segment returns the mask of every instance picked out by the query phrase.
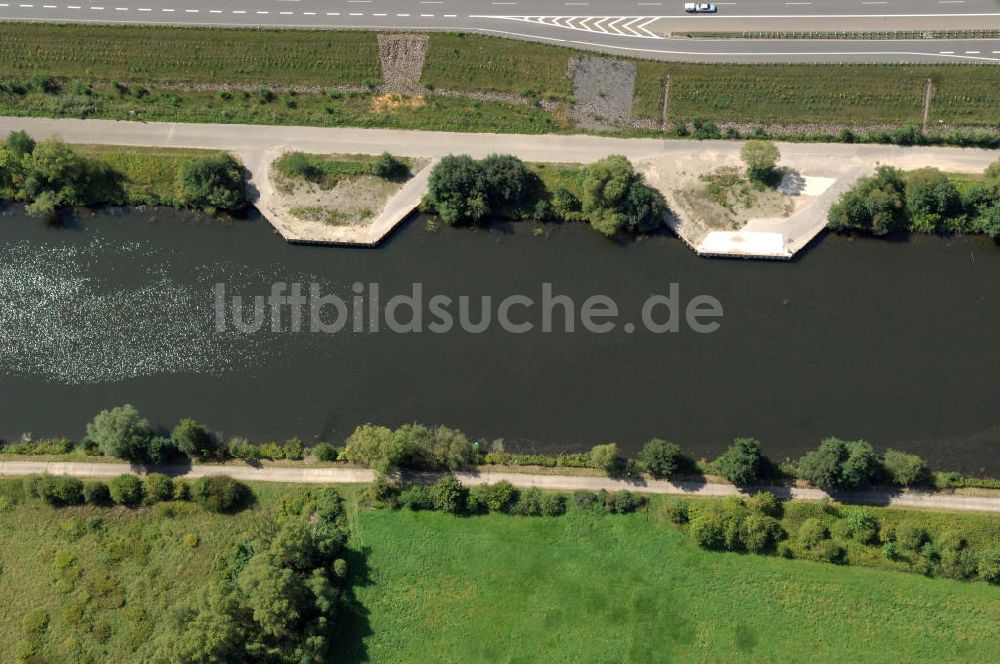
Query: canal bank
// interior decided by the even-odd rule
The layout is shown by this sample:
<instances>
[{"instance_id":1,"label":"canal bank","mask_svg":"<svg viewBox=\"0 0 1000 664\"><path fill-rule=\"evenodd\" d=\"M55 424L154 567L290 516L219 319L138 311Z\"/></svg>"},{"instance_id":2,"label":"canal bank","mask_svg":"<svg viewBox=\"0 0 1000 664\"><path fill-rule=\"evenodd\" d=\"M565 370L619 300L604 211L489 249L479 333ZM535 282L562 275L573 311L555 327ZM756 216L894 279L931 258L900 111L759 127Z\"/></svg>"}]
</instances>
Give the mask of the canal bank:
<instances>
[{"instance_id":1,"label":"canal bank","mask_svg":"<svg viewBox=\"0 0 1000 664\"><path fill-rule=\"evenodd\" d=\"M624 154L667 199L672 211L666 223L700 255L788 260L824 230L828 206L860 177L882 163L908 169L932 166L950 172L979 173L996 158L996 152L979 149L842 144L778 143L783 168L806 187L790 190L794 212L788 216L744 220L746 225L734 231L707 223L680 201L673 184L689 174L704 174L723 166L738 164L742 142L618 138L576 135L509 135L363 129L136 122L124 121L0 117L0 135L22 128L37 138L58 137L71 143L215 149L236 153L248 168L254 201L264 192L262 211L287 239L304 242L325 240L288 234L289 223L277 217L265 194L271 189L267 169L276 154L296 150L319 154L379 154L387 151L400 156L436 159L451 154L468 154L478 159L493 153L511 154L524 160L547 163L590 163L612 154ZM378 244L418 205L427 181L419 176L385 207L387 212L361 233L334 240L337 244L355 241L362 245ZM826 186L808 187L810 180Z\"/></svg>"}]
</instances>

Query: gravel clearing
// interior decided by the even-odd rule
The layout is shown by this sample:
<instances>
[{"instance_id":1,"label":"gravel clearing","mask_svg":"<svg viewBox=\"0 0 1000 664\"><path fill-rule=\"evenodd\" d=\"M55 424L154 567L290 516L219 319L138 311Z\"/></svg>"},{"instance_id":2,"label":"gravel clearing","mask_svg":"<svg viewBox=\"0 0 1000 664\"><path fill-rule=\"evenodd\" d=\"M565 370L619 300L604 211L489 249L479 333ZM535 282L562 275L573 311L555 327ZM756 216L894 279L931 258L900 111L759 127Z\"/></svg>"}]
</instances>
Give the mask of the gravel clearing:
<instances>
[{"instance_id":1,"label":"gravel clearing","mask_svg":"<svg viewBox=\"0 0 1000 664\"><path fill-rule=\"evenodd\" d=\"M413 92L421 90L420 82L428 46L428 37L423 35L395 34L378 34L378 48L384 83L382 87L384 91Z\"/></svg>"},{"instance_id":2,"label":"gravel clearing","mask_svg":"<svg viewBox=\"0 0 1000 664\"><path fill-rule=\"evenodd\" d=\"M615 129L630 125L636 72L636 63L601 57L584 56L571 59L569 66L569 72L573 82L573 96L575 101L571 115L579 128L594 130Z\"/></svg>"}]
</instances>

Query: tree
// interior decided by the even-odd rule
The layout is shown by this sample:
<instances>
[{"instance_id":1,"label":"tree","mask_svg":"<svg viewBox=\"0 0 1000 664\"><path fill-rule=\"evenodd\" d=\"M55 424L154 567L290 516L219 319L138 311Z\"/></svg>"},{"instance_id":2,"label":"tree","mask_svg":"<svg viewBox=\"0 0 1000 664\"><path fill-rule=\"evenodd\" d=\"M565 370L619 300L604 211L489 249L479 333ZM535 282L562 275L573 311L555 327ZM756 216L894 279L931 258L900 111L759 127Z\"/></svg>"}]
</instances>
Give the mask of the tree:
<instances>
[{"instance_id":1,"label":"tree","mask_svg":"<svg viewBox=\"0 0 1000 664\"><path fill-rule=\"evenodd\" d=\"M621 231L638 232L652 231L662 225L666 207L660 195L646 186L641 175L635 172L627 158L621 155L612 155L586 167L584 172L582 209L583 215L596 230L609 237Z\"/></svg>"},{"instance_id":2,"label":"tree","mask_svg":"<svg viewBox=\"0 0 1000 664\"><path fill-rule=\"evenodd\" d=\"M875 235L883 235L905 229L907 225L905 203L904 199L905 185L900 171L890 166L880 166L874 176L861 178L852 189L844 193L841 197L831 208L828 214L828 228L837 231L858 231Z\"/></svg>"},{"instance_id":3,"label":"tree","mask_svg":"<svg viewBox=\"0 0 1000 664\"><path fill-rule=\"evenodd\" d=\"M748 140L741 149L741 158L746 165L748 177L753 180L763 181L772 173L780 157L780 152L773 142L766 140Z\"/></svg>"},{"instance_id":4,"label":"tree","mask_svg":"<svg viewBox=\"0 0 1000 664\"><path fill-rule=\"evenodd\" d=\"M131 461L145 461L148 457L148 445L153 433L148 420L142 418L136 408L127 404L112 409L101 411L86 428L87 438L96 445L104 456L117 457Z\"/></svg>"},{"instance_id":5,"label":"tree","mask_svg":"<svg viewBox=\"0 0 1000 664\"><path fill-rule=\"evenodd\" d=\"M498 210L502 208L512 208L522 205L527 198L534 184L534 177L532 173L522 161L516 157L509 155L492 154L479 162L484 174L489 205L492 210Z\"/></svg>"},{"instance_id":6,"label":"tree","mask_svg":"<svg viewBox=\"0 0 1000 664\"><path fill-rule=\"evenodd\" d=\"M366 424L358 427L347 440L344 455L350 461L360 463L382 474L396 470L405 457L405 451L400 437L395 436L389 428Z\"/></svg>"},{"instance_id":7,"label":"tree","mask_svg":"<svg viewBox=\"0 0 1000 664\"><path fill-rule=\"evenodd\" d=\"M50 138L35 145L30 155L23 158L24 166L23 185L21 195L25 200L36 202L29 213L45 216L63 205L81 205L87 202L87 192L91 170L87 160L64 143Z\"/></svg>"},{"instance_id":8,"label":"tree","mask_svg":"<svg viewBox=\"0 0 1000 664\"><path fill-rule=\"evenodd\" d=\"M488 192L485 173L481 165L467 155L450 155L443 158L433 169L429 178L428 191L424 200L425 207L439 215L447 224L454 224L467 221L477 221L490 213Z\"/></svg>"},{"instance_id":9,"label":"tree","mask_svg":"<svg viewBox=\"0 0 1000 664\"><path fill-rule=\"evenodd\" d=\"M911 486L925 482L929 477L929 471L925 462L921 457L891 449L884 453L882 464L891 482L903 486Z\"/></svg>"},{"instance_id":10,"label":"tree","mask_svg":"<svg viewBox=\"0 0 1000 664\"><path fill-rule=\"evenodd\" d=\"M720 550L725 548L725 540L723 526L717 514L711 513L700 515L692 520L690 524L690 531L697 544L703 548L714 550Z\"/></svg>"},{"instance_id":11,"label":"tree","mask_svg":"<svg viewBox=\"0 0 1000 664\"><path fill-rule=\"evenodd\" d=\"M639 455L639 460L646 471L656 478L667 478L674 474L679 468L683 458L680 447L673 443L667 442L661 439L655 438L646 443Z\"/></svg>"},{"instance_id":12,"label":"tree","mask_svg":"<svg viewBox=\"0 0 1000 664\"><path fill-rule=\"evenodd\" d=\"M943 230L945 220L961 213L961 201L959 193L952 181L937 168L923 168L907 173L905 193L907 211L910 217L910 226L914 231L928 232Z\"/></svg>"},{"instance_id":13,"label":"tree","mask_svg":"<svg viewBox=\"0 0 1000 664\"><path fill-rule=\"evenodd\" d=\"M430 441L431 451L434 467L441 469L456 470L475 464L475 449L463 432L443 426L434 428Z\"/></svg>"},{"instance_id":14,"label":"tree","mask_svg":"<svg viewBox=\"0 0 1000 664\"><path fill-rule=\"evenodd\" d=\"M453 475L446 475L435 482L430 491L431 500L436 510L457 514L463 512L466 506L468 492L458 479Z\"/></svg>"},{"instance_id":15,"label":"tree","mask_svg":"<svg viewBox=\"0 0 1000 664\"><path fill-rule=\"evenodd\" d=\"M249 203L246 190L242 165L232 156L227 153L218 153L210 156L192 158L181 163L177 176L178 180L177 185L183 204L190 207L212 210L218 209L236 211L244 209Z\"/></svg>"},{"instance_id":16,"label":"tree","mask_svg":"<svg viewBox=\"0 0 1000 664\"><path fill-rule=\"evenodd\" d=\"M592 467L601 470L610 475L616 472L620 458L618 445L614 443L594 445L590 453Z\"/></svg>"},{"instance_id":17,"label":"tree","mask_svg":"<svg viewBox=\"0 0 1000 664\"><path fill-rule=\"evenodd\" d=\"M879 463L871 445L864 441L853 441L849 442L833 437L822 440L818 449L803 456L799 461L799 472L802 477L825 491L857 487L872 482L879 470Z\"/></svg>"},{"instance_id":18,"label":"tree","mask_svg":"<svg viewBox=\"0 0 1000 664\"><path fill-rule=\"evenodd\" d=\"M144 491L142 482L136 475L130 474L122 474L110 481L109 486L110 495L113 501L117 504L129 507L136 507L142 502L144 495Z\"/></svg>"},{"instance_id":19,"label":"tree","mask_svg":"<svg viewBox=\"0 0 1000 664\"><path fill-rule=\"evenodd\" d=\"M751 438L737 438L721 456L717 458L713 465L718 473L731 482L738 485L745 485L753 483L758 479L762 462L761 445L758 440Z\"/></svg>"},{"instance_id":20,"label":"tree","mask_svg":"<svg viewBox=\"0 0 1000 664\"><path fill-rule=\"evenodd\" d=\"M217 440L213 433L205 426L190 418L185 418L176 425L171 435L173 443L179 451L191 458L197 457L208 458L216 456L219 451Z\"/></svg>"}]
</instances>

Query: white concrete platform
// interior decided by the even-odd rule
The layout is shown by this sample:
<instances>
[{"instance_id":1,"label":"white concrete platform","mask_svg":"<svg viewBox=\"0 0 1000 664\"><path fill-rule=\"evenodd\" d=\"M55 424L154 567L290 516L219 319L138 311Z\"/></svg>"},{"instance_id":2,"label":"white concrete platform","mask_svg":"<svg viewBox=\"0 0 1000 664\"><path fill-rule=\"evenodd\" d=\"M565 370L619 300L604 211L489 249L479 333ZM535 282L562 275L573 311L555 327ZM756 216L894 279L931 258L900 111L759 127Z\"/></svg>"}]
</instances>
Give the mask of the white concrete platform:
<instances>
[{"instance_id":1,"label":"white concrete platform","mask_svg":"<svg viewBox=\"0 0 1000 664\"><path fill-rule=\"evenodd\" d=\"M786 249L784 235L778 232L728 231L713 231L708 233L696 249L699 255L708 256L725 256L749 258L765 258L785 260L791 258L793 254Z\"/></svg>"}]
</instances>

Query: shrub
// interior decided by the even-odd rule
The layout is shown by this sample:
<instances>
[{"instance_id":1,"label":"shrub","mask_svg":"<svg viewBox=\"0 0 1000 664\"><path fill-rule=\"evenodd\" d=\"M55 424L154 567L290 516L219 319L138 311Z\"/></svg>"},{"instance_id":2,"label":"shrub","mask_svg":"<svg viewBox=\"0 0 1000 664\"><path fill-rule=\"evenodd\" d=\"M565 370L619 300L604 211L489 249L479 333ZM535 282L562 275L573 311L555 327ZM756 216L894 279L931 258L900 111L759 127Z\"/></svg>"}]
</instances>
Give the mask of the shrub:
<instances>
[{"instance_id":1,"label":"shrub","mask_svg":"<svg viewBox=\"0 0 1000 664\"><path fill-rule=\"evenodd\" d=\"M284 458L284 450L282 446L274 442L268 442L257 446L260 458L272 460L279 460Z\"/></svg>"},{"instance_id":2,"label":"shrub","mask_svg":"<svg viewBox=\"0 0 1000 664\"><path fill-rule=\"evenodd\" d=\"M565 514L567 509L567 499L564 494L550 493L546 493L541 496L541 511L543 516L559 516Z\"/></svg>"},{"instance_id":3,"label":"shrub","mask_svg":"<svg viewBox=\"0 0 1000 664\"><path fill-rule=\"evenodd\" d=\"M897 525L894 530L895 540L898 546L908 551L915 552L919 550L925 543L929 541L929 536L925 529L916 522L911 520L904 520Z\"/></svg>"},{"instance_id":4,"label":"shrub","mask_svg":"<svg viewBox=\"0 0 1000 664\"><path fill-rule=\"evenodd\" d=\"M714 463L715 470L727 480L738 485L746 485L755 482L759 477L762 460L761 447L760 442L752 438L736 438L730 446Z\"/></svg>"},{"instance_id":5,"label":"shrub","mask_svg":"<svg viewBox=\"0 0 1000 664\"><path fill-rule=\"evenodd\" d=\"M186 501L191 499L191 488L188 482L180 478L174 478L172 482L173 488L173 500L182 501Z\"/></svg>"},{"instance_id":6,"label":"shrub","mask_svg":"<svg viewBox=\"0 0 1000 664\"><path fill-rule=\"evenodd\" d=\"M143 486L142 482L138 476L131 474L123 474L111 480L109 484L109 491L112 499L116 504L131 507L136 507L143 501Z\"/></svg>"},{"instance_id":7,"label":"shrub","mask_svg":"<svg viewBox=\"0 0 1000 664\"><path fill-rule=\"evenodd\" d=\"M78 479L67 476L55 476L46 474L39 477L34 487L35 494L49 505L59 507L82 504L84 502L83 483Z\"/></svg>"},{"instance_id":8,"label":"shrub","mask_svg":"<svg viewBox=\"0 0 1000 664\"><path fill-rule=\"evenodd\" d=\"M525 516L541 516L542 512L542 493L538 488L532 487L520 493L516 502L511 511L514 514Z\"/></svg>"},{"instance_id":9,"label":"shrub","mask_svg":"<svg viewBox=\"0 0 1000 664\"><path fill-rule=\"evenodd\" d=\"M619 463L619 449L616 443L607 443L609 444L595 445L590 452L591 463L592 467L601 470L610 475L615 472Z\"/></svg>"},{"instance_id":10,"label":"shrub","mask_svg":"<svg viewBox=\"0 0 1000 664\"><path fill-rule=\"evenodd\" d=\"M160 473L151 473L144 478L143 483L143 487L146 500L151 503L172 500L174 495L174 488L171 479L165 475Z\"/></svg>"},{"instance_id":11,"label":"shrub","mask_svg":"<svg viewBox=\"0 0 1000 664\"><path fill-rule=\"evenodd\" d=\"M132 461L147 461L149 441L152 437L152 430L148 420L144 419L133 406L127 404L119 407L101 411L86 428L88 439L95 443L104 456L117 457Z\"/></svg>"},{"instance_id":12,"label":"shrub","mask_svg":"<svg viewBox=\"0 0 1000 664\"><path fill-rule=\"evenodd\" d=\"M844 535L864 544L871 544L877 541L879 532L879 523L869 509L861 507L857 508L849 508L846 513L845 517L842 521L844 528Z\"/></svg>"},{"instance_id":13,"label":"shrub","mask_svg":"<svg viewBox=\"0 0 1000 664\"><path fill-rule=\"evenodd\" d=\"M488 511L487 498L488 489L487 485L476 485L471 488L467 497L467 512L474 514L479 514Z\"/></svg>"},{"instance_id":14,"label":"shrub","mask_svg":"<svg viewBox=\"0 0 1000 664\"><path fill-rule=\"evenodd\" d=\"M335 446L329 443L323 442L316 445L312 448L311 453L314 456L320 461L326 462L335 461L338 459L339 451Z\"/></svg>"},{"instance_id":15,"label":"shrub","mask_svg":"<svg viewBox=\"0 0 1000 664\"><path fill-rule=\"evenodd\" d=\"M510 482L504 480L487 486L485 493L485 501L489 510L495 512L508 512L512 509L518 498L519 492Z\"/></svg>"},{"instance_id":16,"label":"shrub","mask_svg":"<svg viewBox=\"0 0 1000 664\"><path fill-rule=\"evenodd\" d=\"M186 546L190 548L196 548L200 542L200 538L197 534L188 532L183 536L183 540Z\"/></svg>"},{"instance_id":17,"label":"shrub","mask_svg":"<svg viewBox=\"0 0 1000 664\"><path fill-rule=\"evenodd\" d=\"M424 510L430 510L434 508L434 503L431 496L430 487L422 484L413 484L402 491L399 496L399 503L401 507L406 507L413 511Z\"/></svg>"},{"instance_id":18,"label":"shrub","mask_svg":"<svg viewBox=\"0 0 1000 664\"><path fill-rule=\"evenodd\" d=\"M225 152L209 156L192 158L183 162L178 170L178 180L177 184L181 199L186 206L211 210L219 209L233 211L243 210L249 204L245 185L242 165L232 156Z\"/></svg>"},{"instance_id":19,"label":"shrub","mask_svg":"<svg viewBox=\"0 0 1000 664\"><path fill-rule=\"evenodd\" d=\"M692 536L700 547L713 550L722 550L725 546L725 538L723 526L717 514L711 513L699 515L692 520L690 526L690 531Z\"/></svg>"},{"instance_id":20,"label":"shrub","mask_svg":"<svg viewBox=\"0 0 1000 664\"><path fill-rule=\"evenodd\" d=\"M771 517L779 517L782 512L782 508L781 504L773 493L765 491L761 491L752 495L745 501L747 506L752 510Z\"/></svg>"},{"instance_id":21,"label":"shrub","mask_svg":"<svg viewBox=\"0 0 1000 664\"><path fill-rule=\"evenodd\" d=\"M218 476L208 476L199 478L194 484L191 491L193 498L209 510L220 513L232 513L244 508L252 502L253 494L248 486L227 476L222 475Z\"/></svg>"},{"instance_id":22,"label":"shrub","mask_svg":"<svg viewBox=\"0 0 1000 664\"><path fill-rule=\"evenodd\" d=\"M619 490L612 494L607 494L604 500L604 507L607 512L619 514L624 514L633 512L644 506L647 501L646 497L641 494L636 493L625 490Z\"/></svg>"},{"instance_id":23,"label":"shrub","mask_svg":"<svg viewBox=\"0 0 1000 664\"><path fill-rule=\"evenodd\" d=\"M173 430L171 438L175 447L189 458L199 457L204 458L211 458L217 456L220 451L215 435L203 425L190 418L186 418L180 421Z\"/></svg>"},{"instance_id":24,"label":"shrub","mask_svg":"<svg viewBox=\"0 0 1000 664\"><path fill-rule=\"evenodd\" d=\"M835 564L841 564L845 562L846 558L846 551L843 546L831 540L824 540L814 549L814 553L819 560Z\"/></svg>"},{"instance_id":25,"label":"shrub","mask_svg":"<svg viewBox=\"0 0 1000 664\"><path fill-rule=\"evenodd\" d=\"M639 460L646 471L655 478L668 478L678 470L682 461L681 449L678 445L660 439L654 438L646 443L639 455Z\"/></svg>"},{"instance_id":26,"label":"shrub","mask_svg":"<svg viewBox=\"0 0 1000 664\"><path fill-rule=\"evenodd\" d=\"M926 463L921 457L890 449L885 452L883 459L883 466L890 481L901 486L912 486L926 482L929 478L929 473Z\"/></svg>"},{"instance_id":27,"label":"shrub","mask_svg":"<svg viewBox=\"0 0 1000 664\"><path fill-rule=\"evenodd\" d=\"M1000 548L992 548L985 551L981 552L977 565L977 572L980 578L989 583L996 584L1000 584Z\"/></svg>"},{"instance_id":28,"label":"shrub","mask_svg":"<svg viewBox=\"0 0 1000 664\"><path fill-rule=\"evenodd\" d=\"M830 209L828 216L828 227L836 231L858 231L875 235L883 235L904 229L906 225L904 198L905 186L901 172L896 168L888 166L880 166L874 176L861 178L853 188L844 193Z\"/></svg>"},{"instance_id":29,"label":"shrub","mask_svg":"<svg viewBox=\"0 0 1000 664\"><path fill-rule=\"evenodd\" d=\"M672 497L664 500L661 506L661 510L665 517L672 523L678 525L683 525L689 521L689 511L687 502L680 498Z\"/></svg>"},{"instance_id":30,"label":"shrub","mask_svg":"<svg viewBox=\"0 0 1000 664\"><path fill-rule=\"evenodd\" d=\"M259 461L261 457L261 450L255 445L243 438L232 438L227 447L227 453L231 458L240 459L248 463L255 463Z\"/></svg>"},{"instance_id":31,"label":"shrub","mask_svg":"<svg viewBox=\"0 0 1000 664\"><path fill-rule=\"evenodd\" d=\"M742 520L740 531L740 541L746 550L753 553L759 553L772 549L785 534L777 520L762 513L751 513Z\"/></svg>"},{"instance_id":32,"label":"shrub","mask_svg":"<svg viewBox=\"0 0 1000 664\"><path fill-rule=\"evenodd\" d=\"M828 538L828 530L819 518L809 518L802 522L797 533L797 538L799 545L806 549L812 549Z\"/></svg>"},{"instance_id":33,"label":"shrub","mask_svg":"<svg viewBox=\"0 0 1000 664\"><path fill-rule=\"evenodd\" d=\"M410 170L406 163L389 153L384 151L371 167L371 173L377 177L393 181L402 180L409 176Z\"/></svg>"},{"instance_id":34,"label":"shrub","mask_svg":"<svg viewBox=\"0 0 1000 664\"><path fill-rule=\"evenodd\" d=\"M302 460L304 455L302 441L293 437L287 441L282 447L282 456L288 460Z\"/></svg>"},{"instance_id":35,"label":"shrub","mask_svg":"<svg viewBox=\"0 0 1000 664\"><path fill-rule=\"evenodd\" d=\"M109 488L106 482L96 480L86 482L83 487L83 495L86 502L92 505L99 506L105 506L111 504L112 500Z\"/></svg>"},{"instance_id":36,"label":"shrub","mask_svg":"<svg viewBox=\"0 0 1000 664\"><path fill-rule=\"evenodd\" d=\"M434 509L454 514L458 514L464 511L467 503L468 491L454 475L446 475L435 482L430 491L430 496Z\"/></svg>"},{"instance_id":37,"label":"shrub","mask_svg":"<svg viewBox=\"0 0 1000 664\"><path fill-rule=\"evenodd\" d=\"M597 494L591 491L583 490L576 490L573 495L573 501L577 508L582 510L592 508L597 501Z\"/></svg>"},{"instance_id":38,"label":"shrub","mask_svg":"<svg viewBox=\"0 0 1000 664\"><path fill-rule=\"evenodd\" d=\"M38 635L43 633L47 630L49 623L49 613L43 609L37 608L29 611L25 614L22 620L22 627L25 633Z\"/></svg>"},{"instance_id":39,"label":"shrub","mask_svg":"<svg viewBox=\"0 0 1000 664\"><path fill-rule=\"evenodd\" d=\"M383 476L378 476L373 483L367 487L361 497L361 503L367 506L381 508L394 508L398 507L399 503L400 490L398 485L390 482Z\"/></svg>"},{"instance_id":40,"label":"shrub","mask_svg":"<svg viewBox=\"0 0 1000 664\"><path fill-rule=\"evenodd\" d=\"M400 437L394 435L392 430L387 428L370 424L365 424L357 428L347 440L345 455L348 460L362 464L380 473L386 473L397 469L406 456L406 450L403 446Z\"/></svg>"}]
</instances>

